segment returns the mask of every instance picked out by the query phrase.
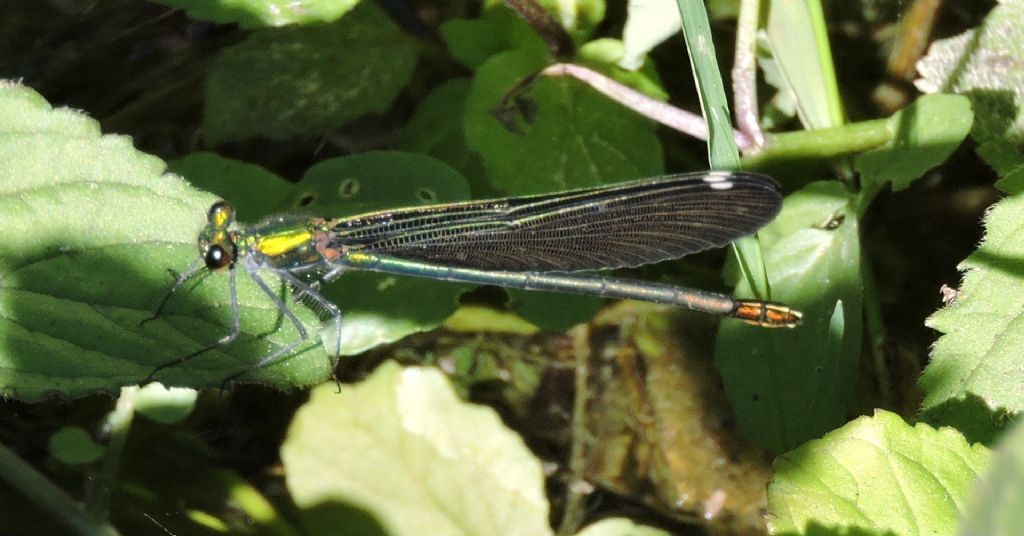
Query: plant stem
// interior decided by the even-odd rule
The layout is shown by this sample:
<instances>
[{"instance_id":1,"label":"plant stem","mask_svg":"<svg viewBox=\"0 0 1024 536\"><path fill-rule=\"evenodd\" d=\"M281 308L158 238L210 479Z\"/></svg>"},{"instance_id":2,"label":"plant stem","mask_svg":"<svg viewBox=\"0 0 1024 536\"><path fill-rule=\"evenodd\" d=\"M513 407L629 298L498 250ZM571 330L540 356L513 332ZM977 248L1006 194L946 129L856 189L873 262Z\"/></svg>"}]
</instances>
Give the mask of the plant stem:
<instances>
[{"instance_id":1,"label":"plant stem","mask_svg":"<svg viewBox=\"0 0 1024 536\"><path fill-rule=\"evenodd\" d=\"M12 488L25 496L41 508L53 515L56 520L70 528L76 534L87 536L115 536L119 533L110 525L91 519L79 505L67 494L12 451L0 444L0 478L7 482Z\"/></svg>"},{"instance_id":2,"label":"plant stem","mask_svg":"<svg viewBox=\"0 0 1024 536\"><path fill-rule=\"evenodd\" d=\"M708 141L708 129L703 117L652 98L587 67L568 63L557 63L543 69L540 74L544 76L571 76L583 82L618 103L644 116L668 127L698 139ZM736 145L746 150L755 148L749 136L739 131L734 131Z\"/></svg>"},{"instance_id":3,"label":"plant stem","mask_svg":"<svg viewBox=\"0 0 1024 536\"><path fill-rule=\"evenodd\" d=\"M589 374L589 363L591 359L590 334L589 324L583 324L570 331L573 345L575 380L572 426L572 444L568 462L569 480L564 511L557 534L561 536L569 536L576 533L586 514L585 497L592 489L585 479L586 467L586 453L591 443L586 421L587 405L590 395L588 390Z\"/></svg>"},{"instance_id":4,"label":"plant stem","mask_svg":"<svg viewBox=\"0 0 1024 536\"><path fill-rule=\"evenodd\" d=\"M791 160L826 158L857 153L876 148L892 140L894 134L890 129L888 119L883 118L859 123L852 123L837 127L766 135L765 145L762 151L745 156L743 160L743 168L760 168L773 163Z\"/></svg>"},{"instance_id":5,"label":"plant stem","mask_svg":"<svg viewBox=\"0 0 1024 536\"><path fill-rule=\"evenodd\" d=\"M741 131L751 138L754 148L759 148L764 145L765 138L759 122L759 113L757 100L756 37L760 13L761 0L741 0L737 26L736 45L732 70L733 103L735 109L737 125Z\"/></svg>"},{"instance_id":6,"label":"plant stem","mask_svg":"<svg viewBox=\"0 0 1024 536\"><path fill-rule=\"evenodd\" d=\"M877 284L873 268L868 260L864 259L861 265L863 286L865 325L870 346L870 351L874 361L874 372L877 380L880 402L878 406L883 408L892 407L893 401L892 389L884 345L887 337L885 326L883 321Z\"/></svg>"},{"instance_id":7,"label":"plant stem","mask_svg":"<svg viewBox=\"0 0 1024 536\"><path fill-rule=\"evenodd\" d=\"M109 441L100 472L93 481L87 493L86 503L88 512L93 519L105 519L108 511L109 501L112 490L116 487L117 470L127 437L130 430L134 414L134 398L139 389L136 385L122 388L120 395L114 409L108 416L104 425L105 433L109 435Z\"/></svg>"}]
</instances>

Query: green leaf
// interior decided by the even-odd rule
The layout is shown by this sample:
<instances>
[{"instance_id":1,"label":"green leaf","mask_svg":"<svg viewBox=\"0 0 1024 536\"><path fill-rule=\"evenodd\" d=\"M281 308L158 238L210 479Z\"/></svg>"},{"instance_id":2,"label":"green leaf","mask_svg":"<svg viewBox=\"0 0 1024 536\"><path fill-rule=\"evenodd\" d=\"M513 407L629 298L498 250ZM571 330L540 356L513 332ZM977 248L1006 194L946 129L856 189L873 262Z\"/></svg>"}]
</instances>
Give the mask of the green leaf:
<instances>
[{"instance_id":1,"label":"green leaf","mask_svg":"<svg viewBox=\"0 0 1024 536\"><path fill-rule=\"evenodd\" d=\"M508 289L510 309L531 323L548 331L559 332L565 331L578 324L590 320L604 304L605 300L596 297L527 291L515 289Z\"/></svg>"},{"instance_id":2,"label":"green leaf","mask_svg":"<svg viewBox=\"0 0 1024 536\"><path fill-rule=\"evenodd\" d=\"M237 23L244 28L259 28L269 26L282 26L290 24L304 24L333 21L341 17L357 4L357 0L305 0L298 2L291 0L155 0L162 4L183 9L192 18L220 23Z\"/></svg>"},{"instance_id":3,"label":"green leaf","mask_svg":"<svg viewBox=\"0 0 1024 536\"><path fill-rule=\"evenodd\" d=\"M794 329L766 329L728 320L721 323L716 342L716 365L722 375L726 394L736 410L741 429L767 449L781 453L835 428L844 421L854 396L862 326L859 223L850 205L850 194L838 182L815 182L785 198L782 213L759 233L773 299L803 312L803 323ZM734 289L737 296L752 296L746 277Z\"/></svg>"},{"instance_id":4,"label":"green leaf","mask_svg":"<svg viewBox=\"0 0 1024 536\"><path fill-rule=\"evenodd\" d=\"M102 457L105 451L104 447L96 442L84 429L74 426L64 426L50 437L49 444L49 449L52 455L63 463L70 465L82 465L94 462Z\"/></svg>"},{"instance_id":5,"label":"green leaf","mask_svg":"<svg viewBox=\"0 0 1024 536\"><path fill-rule=\"evenodd\" d=\"M574 41L578 43L587 40L604 18L606 7L604 0L537 0L535 4L543 9L573 37ZM489 7L503 4L497 0L486 0L484 5Z\"/></svg>"},{"instance_id":6,"label":"green leaf","mask_svg":"<svg viewBox=\"0 0 1024 536\"><path fill-rule=\"evenodd\" d=\"M578 56L580 62L597 70L624 84L657 100L667 101L669 97L660 79L655 63L651 61L644 62L644 66L636 70L626 70L619 65L625 53L624 45L621 41L609 38L603 38L588 42L579 47Z\"/></svg>"},{"instance_id":7,"label":"green leaf","mask_svg":"<svg viewBox=\"0 0 1024 536\"><path fill-rule=\"evenodd\" d=\"M644 64L646 55L655 47L660 44L680 30L682 21L678 7L674 1L632 1L628 2L626 23L623 28L622 39L624 49L622 57L619 61L619 66L628 70L637 70Z\"/></svg>"},{"instance_id":8,"label":"green leaf","mask_svg":"<svg viewBox=\"0 0 1024 536\"><path fill-rule=\"evenodd\" d=\"M388 361L359 385L325 386L313 390L310 401L297 413L281 451L291 497L301 509L317 508L306 516L329 516L336 505L357 505L373 514L390 534L550 534L542 467L517 434L505 428L495 411L459 400L444 375L431 368L402 368ZM336 534L335 527L322 534Z\"/></svg>"},{"instance_id":9,"label":"green leaf","mask_svg":"<svg viewBox=\"0 0 1024 536\"><path fill-rule=\"evenodd\" d=\"M960 527L959 534L965 536L989 534L1015 534L1024 523L1024 496L1020 492L1024 487L1024 425L1018 423L1002 440L995 451L984 477L975 485Z\"/></svg>"},{"instance_id":10,"label":"green leaf","mask_svg":"<svg viewBox=\"0 0 1024 536\"><path fill-rule=\"evenodd\" d=\"M416 61L416 44L399 29L388 17L372 4L364 4L338 22L326 25L261 30L254 33L242 43L223 49L214 63L208 80L204 116L204 131L209 144L262 136L276 140L299 136L310 136L329 131L365 115L386 111L409 79Z\"/></svg>"},{"instance_id":11,"label":"green leaf","mask_svg":"<svg viewBox=\"0 0 1024 536\"><path fill-rule=\"evenodd\" d=\"M1005 192L1013 194L1024 191L1024 148L1004 140L981 143L976 151L1001 177L996 183L996 187Z\"/></svg>"},{"instance_id":12,"label":"green leaf","mask_svg":"<svg viewBox=\"0 0 1024 536\"><path fill-rule=\"evenodd\" d=\"M181 175L194 185L216 194L231 203L235 209L238 220L244 222L254 222L278 211L283 199L289 196L294 186L261 166L245 163L210 152L197 152L168 163L168 171Z\"/></svg>"},{"instance_id":13,"label":"green leaf","mask_svg":"<svg viewBox=\"0 0 1024 536\"><path fill-rule=\"evenodd\" d=\"M892 141L877 149L863 153L856 160L866 190L871 186L891 182L893 191L903 190L930 169L943 163L962 142L970 130L973 120L970 100L958 95L935 94L922 97L906 108L893 115L889 120L889 128L894 134Z\"/></svg>"},{"instance_id":14,"label":"green leaf","mask_svg":"<svg viewBox=\"0 0 1024 536\"><path fill-rule=\"evenodd\" d=\"M941 405L976 397L992 412L1004 410L1014 413L1024 410L1024 381L1019 372L1024 364L1024 355L1020 350L1024 344L1024 324L1021 320L1020 306L1024 301L1024 277L1019 260L1024 257L1024 194L1015 194L996 203L987 213L985 219L985 237L978 249L958 266L965 274L955 299L928 319L926 325L943 333L932 348L931 359L919 382L925 393L923 408L928 411Z\"/></svg>"},{"instance_id":15,"label":"green leaf","mask_svg":"<svg viewBox=\"0 0 1024 536\"><path fill-rule=\"evenodd\" d=\"M505 115L521 132L510 132L495 116L494 111L503 96L524 78L533 74L544 66L544 58L521 52L506 52L490 58L476 73L467 103L464 127L469 146L481 154L495 188L511 194L548 192L609 183L638 177L656 175L662 173L661 148L652 124L618 105L579 82L564 78L542 78L519 96L537 107L532 122L511 110Z\"/></svg>"},{"instance_id":16,"label":"green leaf","mask_svg":"<svg viewBox=\"0 0 1024 536\"><path fill-rule=\"evenodd\" d=\"M4 95L0 102L0 117L3 121L3 134L14 134L49 133L66 137L96 137L101 134L98 123L89 117L77 111L67 108L52 109L44 98L37 93L10 81L0 79L0 91Z\"/></svg>"},{"instance_id":17,"label":"green leaf","mask_svg":"<svg viewBox=\"0 0 1024 536\"><path fill-rule=\"evenodd\" d=\"M470 78L453 79L438 86L421 101L412 117L399 133L396 144L399 149L423 153L443 161L463 174L470 181L473 191L486 191L490 189L479 156L469 149L463 132L462 121L470 88Z\"/></svg>"},{"instance_id":18,"label":"green leaf","mask_svg":"<svg viewBox=\"0 0 1024 536\"><path fill-rule=\"evenodd\" d=\"M425 155L392 151L381 151L325 160L310 168L294 190L293 197L284 204L291 209L333 217L342 217L380 210L466 200L469 196L468 184L462 176L442 162ZM411 277L351 271L323 289L323 295L342 309L341 355L352 355L373 347L395 341L411 333L433 329L454 312L460 294L473 286ZM324 344L334 345L334 334L324 334Z\"/></svg>"},{"instance_id":19,"label":"green leaf","mask_svg":"<svg viewBox=\"0 0 1024 536\"><path fill-rule=\"evenodd\" d=\"M476 69L492 56L502 51L505 47L502 37L498 32L498 26L485 18L479 19L457 19L446 21L440 25L440 32L453 58L469 69Z\"/></svg>"},{"instance_id":20,"label":"green leaf","mask_svg":"<svg viewBox=\"0 0 1024 536\"><path fill-rule=\"evenodd\" d=\"M1004 0L992 10L979 26L955 37L938 40L931 44L927 55L916 64L921 78L914 83L923 93L955 93L967 96L971 101L976 119L971 134L979 143L1003 141L1019 144L1024 143L1024 3L1017 0Z\"/></svg>"},{"instance_id":21,"label":"green leaf","mask_svg":"<svg viewBox=\"0 0 1024 536\"><path fill-rule=\"evenodd\" d=\"M668 532L651 527L638 524L631 520L626 518L606 518L587 526L576 535L579 536L669 536Z\"/></svg>"},{"instance_id":22,"label":"green leaf","mask_svg":"<svg viewBox=\"0 0 1024 536\"><path fill-rule=\"evenodd\" d=\"M172 387L168 388L157 382L142 387L133 397L135 411L153 421L164 424L170 424L182 421L192 413L199 393L194 389Z\"/></svg>"},{"instance_id":23,"label":"green leaf","mask_svg":"<svg viewBox=\"0 0 1024 536\"><path fill-rule=\"evenodd\" d=\"M789 0L772 0L769 5L766 33L766 42L783 85L776 86L780 92L789 94L792 98L799 116L805 127L811 129L840 126L844 120L830 47L820 2L816 0L804 2Z\"/></svg>"},{"instance_id":24,"label":"green leaf","mask_svg":"<svg viewBox=\"0 0 1024 536\"><path fill-rule=\"evenodd\" d=\"M768 488L768 530L774 534L879 534L919 535L953 534L964 507L970 486L988 464L989 452L984 446L968 444L958 432L950 428L934 429L922 423L911 427L895 414L876 409L874 416L858 418L845 426L776 459L773 479Z\"/></svg>"},{"instance_id":25,"label":"green leaf","mask_svg":"<svg viewBox=\"0 0 1024 536\"><path fill-rule=\"evenodd\" d=\"M225 274L213 274L173 296L160 319L146 322L172 282L167 270L183 270L197 258L196 237L214 197L195 190L177 176L164 174L162 161L135 151L126 137L98 136L98 128L82 128L80 115L52 110L28 88L9 85L0 88L0 109L10 113L0 117L0 211L6 216L0 219L0 388L6 396L32 401L50 393L73 397L133 384L147 377L157 366L197 350L227 333L230 317ZM241 273L239 287L243 336L233 345L200 355L186 365L167 368L156 377L168 384L195 386L219 385L226 376L243 371L278 345L295 341L296 334L271 301ZM284 363L246 376L280 386L304 385L325 379L329 370L326 355L309 343ZM311 326L318 322L310 313L299 309L300 318ZM35 133L25 119L39 120L42 129ZM60 128L62 118L71 120L66 131Z\"/></svg>"}]
</instances>

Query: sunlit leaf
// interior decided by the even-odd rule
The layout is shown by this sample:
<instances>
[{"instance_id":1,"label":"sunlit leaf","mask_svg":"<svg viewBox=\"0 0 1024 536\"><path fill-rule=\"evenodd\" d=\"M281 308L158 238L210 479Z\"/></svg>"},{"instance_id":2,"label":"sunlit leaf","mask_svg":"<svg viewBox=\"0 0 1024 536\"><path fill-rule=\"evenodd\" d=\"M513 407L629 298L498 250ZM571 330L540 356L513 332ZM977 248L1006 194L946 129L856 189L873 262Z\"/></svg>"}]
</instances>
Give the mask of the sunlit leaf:
<instances>
[{"instance_id":1,"label":"sunlit leaf","mask_svg":"<svg viewBox=\"0 0 1024 536\"><path fill-rule=\"evenodd\" d=\"M317 508L312 516L329 516L338 508L355 504L373 514L391 535L468 534L542 535L550 533L542 467L517 434L505 428L495 411L459 400L443 374L432 368L402 368L389 361L361 384L341 386L325 385L313 391L310 402L300 410L292 424L281 453L292 498L300 508ZM323 534L336 534L337 526Z\"/></svg>"},{"instance_id":2,"label":"sunlit leaf","mask_svg":"<svg viewBox=\"0 0 1024 536\"><path fill-rule=\"evenodd\" d=\"M774 481L768 486L769 506L768 522L770 533L777 534L895 534L914 536L953 533L964 510L971 485L989 463L989 451L981 445L969 445L956 430L949 428L934 429L924 424L910 426L897 415L879 410L871 417L861 417L845 426L776 459Z\"/></svg>"}]
</instances>

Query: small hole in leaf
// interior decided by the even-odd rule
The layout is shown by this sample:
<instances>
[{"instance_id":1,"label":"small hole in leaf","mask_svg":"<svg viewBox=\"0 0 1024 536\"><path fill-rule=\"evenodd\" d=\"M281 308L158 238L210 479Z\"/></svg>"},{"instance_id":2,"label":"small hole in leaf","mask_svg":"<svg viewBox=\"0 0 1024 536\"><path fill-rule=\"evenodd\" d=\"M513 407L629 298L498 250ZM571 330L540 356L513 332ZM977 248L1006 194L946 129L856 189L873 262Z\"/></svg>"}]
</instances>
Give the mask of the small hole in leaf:
<instances>
[{"instance_id":1,"label":"small hole in leaf","mask_svg":"<svg viewBox=\"0 0 1024 536\"><path fill-rule=\"evenodd\" d=\"M313 193L307 192L300 197L297 203L297 207L303 207L307 206L312 203L315 199L315 195Z\"/></svg>"},{"instance_id":2,"label":"small hole in leaf","mask_svg":"<svg viewBox=\"0 0 1024 536\"><path fill-rule=\"evenodd\" d=\"M339 186L339 195L344 199L351 198L358 194L360 187L359 181L355 179L350 178L342 180Z\"/></svg>"},{"instance_id":3,"label":"small hole in leaf","mask_svg":"<svg viewBox=\"0 0 1024 536\"><path fill-rule=\"evenodd\" d=\"M841 214L833 216L824 226L824 230L834 230L838 228L843 224L845 220L845 216Z\"/></svg>"},{"instance_id":4,"label":"small hole in leaf","mask_svg":"<svg viewBox=\"0 0 1024 536\"><path fill-rule=\"evenodd\" d=\"M425 202L431 203L436 202L437 196L435 192L426 188L422 188L417 191L417 195L419 199Z\"/></svg>"}]
</instances>

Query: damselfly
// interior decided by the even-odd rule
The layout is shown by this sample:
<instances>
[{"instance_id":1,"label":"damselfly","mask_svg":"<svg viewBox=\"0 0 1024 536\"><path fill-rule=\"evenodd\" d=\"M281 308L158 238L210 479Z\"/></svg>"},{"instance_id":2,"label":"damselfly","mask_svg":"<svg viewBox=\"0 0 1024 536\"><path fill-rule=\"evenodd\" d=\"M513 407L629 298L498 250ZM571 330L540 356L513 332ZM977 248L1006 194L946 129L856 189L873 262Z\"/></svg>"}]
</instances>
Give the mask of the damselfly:
<instances>
[{"instance_id":1,"label":"damselfly","mask_svg":"<svg viewBox=\"0 0 1024 536\"><path fill-rule=\"evenodd\" d=\"M263 278L267 274L275 276L324 309L334 323L335 349L340 348L341 310L317 292L317 281L331 281L349 268L475 284L639 300L667 304L737 319L763 327L794 327L800 323L800 313L780 304L757 300L739 300L728 295L663 284L578 273L582 271L634 267L725 245L762 227L778 213L782 199L776 182L767 176L751 172L709 172L682 174L559 193L388 210L335 219L282 216L249 227L235 222L233 209L222 200L209 209L207 224L198 235L199 259L178 277L158 309L158 315L174 291L204 270L229 272L231 331L197 351L157 367L151 375L235 340L241 331L235 274L240 266L295 327L300 338L260 359L250 370L273 364L310 338L310 331Z\"/></svg>"}]
</instances>

